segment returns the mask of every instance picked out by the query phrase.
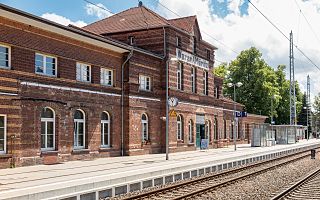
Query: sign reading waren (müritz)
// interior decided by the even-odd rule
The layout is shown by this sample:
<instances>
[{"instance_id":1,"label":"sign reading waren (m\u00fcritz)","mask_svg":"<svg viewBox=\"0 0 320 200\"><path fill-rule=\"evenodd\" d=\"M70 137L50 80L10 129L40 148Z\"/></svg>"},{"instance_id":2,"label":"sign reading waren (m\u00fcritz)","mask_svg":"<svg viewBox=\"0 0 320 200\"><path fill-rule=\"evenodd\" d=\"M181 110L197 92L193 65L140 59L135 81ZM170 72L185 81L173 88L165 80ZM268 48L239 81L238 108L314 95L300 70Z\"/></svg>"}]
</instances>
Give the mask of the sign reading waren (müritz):
<instances>
[{"instance_id":1,"label":"sign reading waren (m\u00fcritz)","mask_svg":"<svg viewBox=\"0 0 320 200\"><path fill-rule=\"evenodd\" d=\"M209 61L208 61L196 56L182 50L177 48L176 51L176 58L181 61L191 64L204 69L209 69Z\"/></svg>"}]
</instances>

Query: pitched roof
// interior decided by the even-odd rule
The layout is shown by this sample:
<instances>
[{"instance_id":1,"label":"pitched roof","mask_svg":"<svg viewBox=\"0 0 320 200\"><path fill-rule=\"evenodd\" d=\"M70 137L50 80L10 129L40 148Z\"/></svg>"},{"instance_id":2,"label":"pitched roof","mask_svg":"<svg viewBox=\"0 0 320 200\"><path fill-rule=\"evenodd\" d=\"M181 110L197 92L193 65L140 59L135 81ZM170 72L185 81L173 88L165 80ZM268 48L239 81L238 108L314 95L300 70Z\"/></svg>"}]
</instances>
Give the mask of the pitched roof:
<instances>
[{"instance_id":1,"label":"pitched roof","mask_svg":"<svg viewBox=\"0 0 320 200\"><path fill-rule=\"evenodd\" d=\"M193 26L195 22L196 18L196 16L189 16L185 17L179 18L167 20L170 24L174 26L190 33L192 33L193 30Z\"/></svg>"},{"instance_id":2,"label":"pitched roof","mask_svg":"<svg viewBox=\"0 0 320 200\"><path fill-rule=\"evenodd\" d=\"M134 30L151 28L155 27L164 26L169 24L167 20L151 10L143 6L138 7L134 7L114 15L83 27L85 30L93 32L97 34L102 34L120 32L130 31Z\"/></svg>"}]
</instances>

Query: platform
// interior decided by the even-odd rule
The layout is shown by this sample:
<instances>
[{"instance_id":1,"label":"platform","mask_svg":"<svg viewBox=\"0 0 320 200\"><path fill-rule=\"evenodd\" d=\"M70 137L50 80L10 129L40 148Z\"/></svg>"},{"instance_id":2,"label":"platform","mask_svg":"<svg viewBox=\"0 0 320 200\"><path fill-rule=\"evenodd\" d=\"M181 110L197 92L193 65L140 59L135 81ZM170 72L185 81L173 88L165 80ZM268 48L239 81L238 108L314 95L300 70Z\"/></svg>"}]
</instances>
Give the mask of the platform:
<instances>
[{"instance_id":1,"label":"platform","mask_svg":"<svg viewBox=\"0 0 320 200\"><path fill-rule=\"evenodd\" d=\"M102 158L91 161L73 161L55 165L41 165L0 170L0 199L19 199L23 200L50 199L75 199L87 200L96 199L152 186L162 184L196 176L213 171L221 170L240 165L279 156L287 152L300 151L307 148L313 148L320 145L320 140L313 139L308 141L301 141L295 144L287 145L278 145L270 147L251 147L248 145L237 145L237 150L235 153L233 144L225 148L213 149L202 151L194 151L175 153L169 155L169 161L165 161L165 154L157 154L137 156L123 157Z\"/></svg>"}]
</instances>

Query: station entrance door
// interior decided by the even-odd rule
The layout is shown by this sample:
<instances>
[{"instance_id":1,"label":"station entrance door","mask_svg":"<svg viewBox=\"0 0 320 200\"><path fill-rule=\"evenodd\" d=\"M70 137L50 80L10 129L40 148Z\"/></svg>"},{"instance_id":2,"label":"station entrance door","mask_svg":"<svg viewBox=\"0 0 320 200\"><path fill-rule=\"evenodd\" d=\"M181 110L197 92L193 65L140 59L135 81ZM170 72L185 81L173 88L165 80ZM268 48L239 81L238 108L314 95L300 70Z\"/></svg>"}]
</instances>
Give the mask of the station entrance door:
<instances>
[{"instance_id":1,"label":"station entrance door","mask_svg":"<svg viewBox=\"0 0 320 200\"><path fill-rule=\"evenodd\" d=\"M205 122L204 115L197 114L196 117L196 148L200 148L201 143L201 139L205 139Z\"/></svg>"},{"instance_id":2,"label":"station entrance door","mask_svg":"<svg viewBox=\"0 0 320 200\"><path fill-rule=\"evenodd\" d=\"M205 139L205 125L203 124L196 124L196 148L200 148L201 139Z\"/></svg>"}]
</instances>

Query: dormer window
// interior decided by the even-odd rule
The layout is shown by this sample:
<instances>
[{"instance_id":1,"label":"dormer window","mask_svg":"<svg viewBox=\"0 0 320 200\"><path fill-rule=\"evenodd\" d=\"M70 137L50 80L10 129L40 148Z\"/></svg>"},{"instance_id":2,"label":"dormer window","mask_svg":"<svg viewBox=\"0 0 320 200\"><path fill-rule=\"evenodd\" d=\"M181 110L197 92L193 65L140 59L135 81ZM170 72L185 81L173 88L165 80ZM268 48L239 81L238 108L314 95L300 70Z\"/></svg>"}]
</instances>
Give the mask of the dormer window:
<instances>
[{"instance_id":1,"label":"dormer window","mask_svg":"<svg viewBox=\"0 0 320 200\"><path fill-rule=\"evenodd\" d=\"M177 47L181 47L181 37L180 36L176 36L176 45Z\"/></svg>"},{"instance_id":2,"label":"dormer window","mask_svg":"<svg viewBox=\"0 0 320 200\"><path fill-rule=\"evenodd\" d=\"M134 36L129 36L129 43L130 45L134 45L135 40L134 42Z\"/></svg>"}]
</instances>

